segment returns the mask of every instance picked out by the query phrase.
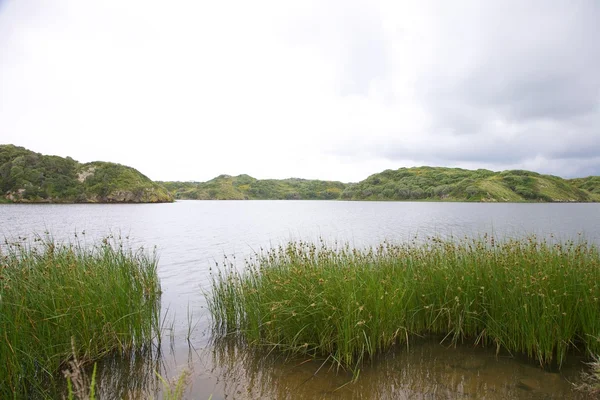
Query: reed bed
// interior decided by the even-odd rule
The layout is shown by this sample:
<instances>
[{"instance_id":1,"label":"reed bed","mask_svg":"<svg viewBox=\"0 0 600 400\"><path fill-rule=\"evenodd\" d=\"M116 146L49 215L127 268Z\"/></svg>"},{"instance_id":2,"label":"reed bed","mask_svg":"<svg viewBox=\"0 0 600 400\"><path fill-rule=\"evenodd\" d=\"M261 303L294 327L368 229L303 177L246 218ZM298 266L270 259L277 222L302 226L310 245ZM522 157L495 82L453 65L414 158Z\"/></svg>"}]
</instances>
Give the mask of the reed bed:
<instances>
[{"instance_id":1,"label":"reed bed","mask_svg":"<svg viewBox=\"0 0 600 400\"><path fill-rule=\"evenodd\" d=\"M561 365L569 349L575 348L595 354L600 353L600 255L597 247L584 242L539 240L535 237L502 240L486 235L476 239L445 240L434 238L402 244L383 243L376 247L359 250L347 246L329 246L324 243L293 242L249 258L243 271L239 271L233 263L227 261L212 274L212 290L208 295L208 302L217 335L238 335L250 344L264 345L287 352L326 358L338 366L356 371L362 362L400 343L408 345L411 335L437 334L450 344L466 341L528 355L544 366Z\"/></svg>"},{"instance_id":2,"label":"reed bed","mask_svg":"<svg viewBox=\"0 0 600 400\"><path fill-rule=\"evenodd\" d=\"M80 243L59 243L49 238L36 237L33 242L24 239L5 243L0 249L0 362L0 398L50 397L57 394L52 391L64 384L64 378L60 372L67 367L68 362L74 358L87 365L110 353L129 354L151 344L159 333L160 292L156 256L141 249L135 252L124 247L120 240L110 237L93 246L85 246Z\"/></svg>"}]
</instances>

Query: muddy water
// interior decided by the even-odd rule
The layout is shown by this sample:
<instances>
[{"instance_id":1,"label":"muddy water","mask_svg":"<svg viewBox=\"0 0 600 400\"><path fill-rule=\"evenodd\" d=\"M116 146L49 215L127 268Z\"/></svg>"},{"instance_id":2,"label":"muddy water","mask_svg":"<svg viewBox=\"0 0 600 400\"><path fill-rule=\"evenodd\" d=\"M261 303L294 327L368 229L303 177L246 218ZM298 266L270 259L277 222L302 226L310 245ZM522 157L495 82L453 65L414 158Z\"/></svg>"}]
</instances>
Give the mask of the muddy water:
<instances>
[{"instance_id":1,"label":"muddy water","mask_svg":"<svg viewBox=\"0 0 600 400\"><path fill-rule=\"evenodd\" d=\"M363 366L358 379L352 383L352 374L331 370L330 366L319 361L309 361L300 359L286 360L272 355L266 356L240 349L234 345L222 345L214 351L213 363L219 384L214 388L213 399L253 399L262 398L285 399L505 399L550 399L583 398L575 392L570 382L578 378L581 360L574 356L571 364L564 366L560 372L543 370L537 365L503 354L497 356L493 350L463 345L449 348L439 344L435 339L413 341L408 348L401 347L381 356L370 365ZM193 398L202 398L208 394L201 388L193 388L189 391Z\"/></svg>"},{"instance_id":2,"label":"muddy water","mask_svg":"<svg viewBox=\"0 0 600 400\"><path fill-rule=\"evenodd\" d=\"M164 385L153 372L160 371L173 383L184 374L187 378L185 397L192 399L451 399L583 399L588 397L574 390L573 383L579 380L583 359L580 355L572 354L568 363L559 370L546 370L528 360L502 353L497 355L494 349L475 348L468 345L446 347L433 338L411 340L409 347L398 347L362 366L358 378L354 381L351 372L334 370L326 361L301 358L285 358L278 354L254 348L250 349L230 341L223 341L201 350L190 347L187 358L179 360L178 367L166 367L164 361L175 358L173 352L158 359L150 357L139 359L137 363L115 359L100 365L99 369L101 398L145 398L164 397Z\"/></svg>"},{"instance_id":3,"label":"muddy water","mask_svg":"<svg viewBox=\"0 0 600 400\"><path fill-rule=\"evenodd\" d=\"M99 367L99 380L102 398L137 398L162 397L165 385L153 371L169 380L187 376L187 398L209 399L300 398L412 399L465 398L503 399L508 398L578 398L569 382L577 381L583 365L581 359L573 355L559 373L543 370L527 360L505 354L496 356L495 349L475 349L467 345L448 349L434 340L411 341L409 349L402 347L380 357L362 368L358 379L353 384L351 374L332 370L321 361L285 360L275 353L266 356L260 352L229 344L214 345L202 290L208 287L209 269L225 255L242 265L243 258L257 250L295 239L347 242L355 246L374 245L385 239L400 242L430 235L445 236L475 236L493 232L498 237L512 237L533 234L578 240L583 236L589 241L600 244L600 204L503 204L286 201L256 201L236 202L186 201L172 204L144 205L0 205L0 236L11 237L49 231L59 240L82 240L90 243L111 232L127 237L131 246L157 247L160 256L159 271L163 293L162 299L163 339L161 346L134 359L107 358Z\"/></svg>"}]
</instances>

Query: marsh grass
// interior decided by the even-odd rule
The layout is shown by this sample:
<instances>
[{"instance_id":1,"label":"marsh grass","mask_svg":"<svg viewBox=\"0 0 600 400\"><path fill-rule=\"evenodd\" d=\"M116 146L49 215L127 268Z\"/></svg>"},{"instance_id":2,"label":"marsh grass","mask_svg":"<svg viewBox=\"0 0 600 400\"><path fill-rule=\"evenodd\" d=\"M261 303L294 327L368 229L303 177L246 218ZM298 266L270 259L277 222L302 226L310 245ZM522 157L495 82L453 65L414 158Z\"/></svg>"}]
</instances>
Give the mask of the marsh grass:
<instances>
[{"instance_id":1,"label":"marsh grass","mask_svg":"<svg viewBox=\"0 0 600 400\"><path fill-rule=\"evenodd\" d=\"M90 364L111 353L129 354L149 346L159 333L160 289L156 268L157 262L156 256L141 249L135 252L124 247L119 239L108 236L95 246L85 246L81 242L59 243L49 238L36 237L32 242L25 239L5 243L0 249L0 361L0 397L52 397L62 378L59 374L72 359L83 365Z\"/></svg>"},{"instance_id":2,"label":"marsh grass","mask_svg":"<svg viewBox=\"0 0 600 400\"><path fill-rule=\"evenodd\" d=\"M383 243L377 247L360 250L344 246L332 247L322 243L293 242L247 259L243 272L227 261L212 274L212 289L208 296L208 303L217 335L238 335L249 344L260 345L294 354L304 354L328 359L339 367L358 371L361 363L399 343L408 345L411 335L439 334L448 345L466 341L526 355L545 366L561 366L569 349L576 348L596 354L600 353L600 257L597 247L584 242L554 242L533 238L500 240L487 235L477 239L445 240L430 238L424 242L413 241L406 244Z\"/></svg>"}]
</instances>

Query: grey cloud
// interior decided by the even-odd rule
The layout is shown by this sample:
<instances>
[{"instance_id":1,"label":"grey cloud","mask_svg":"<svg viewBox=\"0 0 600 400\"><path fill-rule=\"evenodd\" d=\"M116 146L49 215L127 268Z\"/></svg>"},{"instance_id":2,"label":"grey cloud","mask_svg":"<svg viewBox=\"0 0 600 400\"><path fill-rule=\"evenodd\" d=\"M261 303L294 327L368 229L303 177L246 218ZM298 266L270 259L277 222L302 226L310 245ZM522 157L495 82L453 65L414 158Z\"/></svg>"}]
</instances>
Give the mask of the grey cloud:
<instances>
[{"instance_id":1,"label":"grey cloud","mask_svg":"<svg viewBox=\"0 0 600 400\"><path fill-rule=\"evenodd\" d=\"M547 12L544 17L537 15L534 8L529 15L521 15L519 19L513 20L513 13L527 11L515 6L511 11L492 15L493 8L476 17L495 20L490 26L501 26L502 30L477 26L469 33L483 35L476 39L466 39L467 43L447 42L450 47L472 46L469 59L445 60L449 63L465 63L469 66L461 74L445 75L435 70L429 72L434 75L422 89L426 94L424 100L442 124L457 117L446 112L448 102L457 107L475 107L481 110L491 109L505 119L516 122L542 118L559 121L597 111L600 100L600 48L595 38L600 37L600 8L594 4L580 2L580 8L565 16L560 8ZM545 8L552 8L555 2L544 2ZM478 114L471 114L468 118L478 118ZM437 80L435 75L444 77ZM449 68L445 63L442 68Z\"/></svg>"},{"instance_id":2,"label":"grey cloud","mask_svg":"<svg viewBox=\"0 0 600 400\"><path fill-rule=\"evenodd\" d=\"M597 95L599 86L593 82L586 82L574 73L573 75L561 76L533 76L516 79L506 83L503 87L497 88L490 87L484 83L486 79L494 79L493 75L488 74L463 86L463 93L469 96L465 100L495 109L501 112L505 117L518 121L533 119L547 119L562 120L587 114L595 110L598 103ZM587 74L586 79L595 78Z\"/></svg>"},{"instance_id":3,"label":"grey cloud","mask_svg":"<svg viewBox=\"0 0 600 400\"><path fill-rule=\"evenodd\" d=\"M441 32L461 31L456 36L437 37L446 54L454 55L437 60L420 77L416 88L423 106L431 118L431 126L422 145L411 147L394 141L378 154L390 160L424 159L443 165L471 162L487 163L499 167L518 164L525 165L535 159L547 160L547 166L555 166L556 170L545 172L564 173L564 163L577 163L581 168L569 168L576 173L600 173L600 163L597 158L600 154L600 46L597 41L600 36L600 3L591 1L560 2L556 1L510 2L480 2L481 8L456 6L456 14L446 22L444 11L438 24L458 24L463 26L446 26Z\"/></svg>"},{"instance_id":4,"label":"grey cloud","mask_svg":"<svg viewBox=\"0 0 600 400\"><path fill-rule=\"evenodd\" d=\"M401 143L395 143L379 153L384 157L391 160L400 159L421 159L430 160L438 165L446 165L461 162L515 163L523 160L530 154L530 150L521 145L520 141L507 141L496 138L488 138L481 136L477 136L466 141L464 140L437 141L433 140L427 142L421 143L417 146L408 146Z\"/></svg>"},{"instance_id":5,"label":"grey cloud","mask_svg":"<svg viewBox=\"0 0 600 400\"><path fill-rule=\"evenodd\" d=\"M560 158L544 159L542 163L535 169L541 173L556 175L567 178L571 178L593 176L600 176L600 157L595 157L591 158L570 158L564 159Z\"/></svg>"},{"instance_id":6,"label":"grey cloud","mask_svg":"<svg viewBox=\"0 0 600 400\"><path fill-rule=\"evenodd\" d=\"M547 155L553 158L566 159L592 159L600 156L600 141L598 137L587 138L589 139L578 137L577 142L581 141L583 143L574 143L562 146L547 153Z\"/></svg>"},{"instance_id":7,"label":"grey cloud","mask_svg":"<svg viewBox=\"0 0 600 400\"><path fill-rule=\"evenodd\" d=\"M523 163L537 157L543 157L549 159L593 159L600 156L600 141L597 133L583 133L569 134L554 128L544 130L541 126L523 127L522 132L510 136L494 135L489 133L466 136L446 135L434 136L416 144L408 145L401 140L389 143L384 150L379 150L378 154L390 160L399 159L435 159L445 163L472 162L503 164ZM372 151L384 147L380 144L373 144Z\"/></svg>"},{"instance_id":8,"label":"grey cloud","mask_svg":"<svg viewBox=\"0 0 600 400\"><path fill-rule=\"evenodd\" d=\"M576 170L573 174L572 174L567 177L579 177L596 176L600 176L600 159L597 159L593 164L581 167L577 169Z\"/></svg>"}]
</instances>

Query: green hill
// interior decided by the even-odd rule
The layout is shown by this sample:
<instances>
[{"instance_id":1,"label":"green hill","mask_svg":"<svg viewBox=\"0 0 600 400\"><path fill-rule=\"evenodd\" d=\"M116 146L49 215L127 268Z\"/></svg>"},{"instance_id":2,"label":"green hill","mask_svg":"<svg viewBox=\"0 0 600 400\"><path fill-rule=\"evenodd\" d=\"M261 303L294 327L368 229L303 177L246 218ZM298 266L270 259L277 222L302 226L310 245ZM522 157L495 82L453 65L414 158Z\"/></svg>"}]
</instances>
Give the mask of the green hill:
<instances>
[{"instance_id":1,"label":"green hill","mask_svg":"<svg viewBox=\"0 0 600 400\"><path fill-rule=\"evenodd\" d=\"M160 182L178 199L330 199L353 200L413 200L438 201L518 202L583 202L600 201L600 177L581 178L568 180L559 177L521 170L512 170L500 172L485 170L469 170L457 168L423 167L382 171L360 182L347 184L339 182L297 179L270 180L259 180L247 175L232 176L222 175L206 182Z\"/></svg>"},{"instance_id":2,"label":"green hill","mask_svg":"<svg viewBox=\"0 0 600 400\"><path fill-rule=\"evenodd\" d=\"M590 193L594 201L600 201L600 176L590 176L585 178L578 178L567 180L571 185L586 191Z\"/></svg>"},{"instance_id":3,"label":"green hill","mask_svg":"<svg viewBox=\"0 0 600 400\"><path fill-rule=\"evenodd\" d=\"M43 155L14 145L0 145L0 201L8 202L85 203L108 203L169 202L174 200L166 189L131 167L105 162L94 162L82 164L69 157Z\"/></svg>"},{"instance_id":4,"label":"green hill","mask_svg":"<svg viewBox=\"0 0 600 400\"><path fill-rule=\"evenodd\" d=\"M259 180L247 175L232 176L226 175L221 175L206 182L160 182L178 199L199 199L203 200L212 199L216 200L271 199L302 199L306 200L317 199L323 200L328 199L339 199L346 185L340 182L315 180L309 180L293 178L280 180L271 179Z\"/></svg>"},{"instance_id":5,"label":"green hill","mask_svg":"<svg viewBox=\"0 0 600 400\"><path fill-rule=\"evenodd\" d=\"M349 185L342 194L342 199L363 200L424 200L447 201L517 202L522 201L560 202L585 202L594 201L598 198L584 188L576 186L569 181L559 177L521 170L511 170L500 172L485 170L468 170L456 168L420 167L416 168L402 168L395 171L388 170L375 174L356 184Z\"/></svg>"},{"instance_id":6,"label":"green hill","mask_svg":"<svg viewBox=\"0 0 600 400\"><path fill-rule=\"evenodd\" d=\"M600 201L600 176L593 176L585 178L568 179L521 170L495 172L487 170L469 170L457 168L427 167L405 168L384 171L370 176L361 182L347 184L335 181L310 180L294 178L277 180L273 179L259 180L247 175L232 176L222 175L206 182L154 182L133 168L108 162L94 162L82 164L69 157L47 156L13 145L0 145L0 202L59 202L63 203L80 202L168 202L174 199L227 200L262 199L345 200L409 200L507 202L587 202Z\"/></svg>"}]
</instances>

